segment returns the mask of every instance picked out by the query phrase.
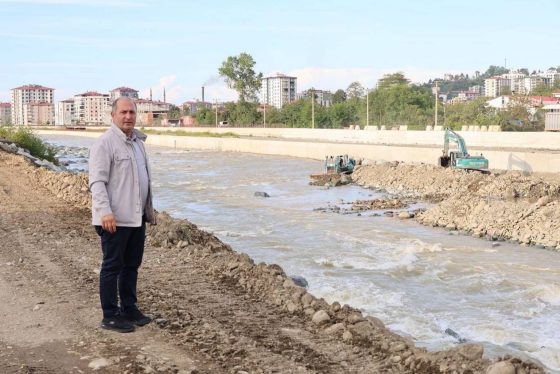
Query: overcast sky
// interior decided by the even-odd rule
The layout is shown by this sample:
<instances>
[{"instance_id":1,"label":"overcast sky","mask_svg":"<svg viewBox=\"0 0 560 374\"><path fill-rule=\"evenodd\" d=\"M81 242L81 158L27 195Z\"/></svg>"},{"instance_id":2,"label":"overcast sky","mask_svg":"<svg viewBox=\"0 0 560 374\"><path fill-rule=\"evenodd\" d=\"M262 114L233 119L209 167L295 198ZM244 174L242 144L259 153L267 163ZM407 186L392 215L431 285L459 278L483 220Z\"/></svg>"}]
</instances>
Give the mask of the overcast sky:
<instances>
[{"instance_id":1,"label":"overcast sky","mask_svg":"<svg viewBox=\"0 0 560 374\"><path fill-rule=\"evenodd\" d=\"M269 75L277 72L297 76L298 92L311 87L333 90L347 87L353 80L371 88L383 74L401 71L414 82L421 82L448 73L472 73L476 70L483 72L490 65L505 65L509 68L527 68L532 71L560 65L560 42L558 28L560 17L560 0L486 0L454 1L446 0L338 1L318 0L249 1L63 0L0 0L0 101L9 101L11 88L26 84L39 84L54 88L56 102L89 90L105 92L120 86L135 87L145 98L153 88L154 99L161 99L164 86L168 101L177 104L200 96L201 86L206 85L206 100L231 100L237 97L218 77L218 68L227 57L244 52L251 54L256 62L256 71Z\"/></svg>"}]
</instances>

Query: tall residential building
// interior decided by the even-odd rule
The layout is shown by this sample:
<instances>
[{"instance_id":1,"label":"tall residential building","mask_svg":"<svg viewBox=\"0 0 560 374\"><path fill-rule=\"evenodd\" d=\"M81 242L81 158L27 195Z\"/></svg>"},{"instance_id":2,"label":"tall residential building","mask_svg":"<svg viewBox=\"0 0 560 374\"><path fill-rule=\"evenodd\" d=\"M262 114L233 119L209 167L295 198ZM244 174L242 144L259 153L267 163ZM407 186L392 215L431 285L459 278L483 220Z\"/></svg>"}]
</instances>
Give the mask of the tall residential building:
<instances>
[{"instance_id":1,"label":"tall residential building","mask_svg":"<svg viewBox=\"0 0 560 374\"><path fill-rule=\"evenodd\" d=\"M0 125L12 124L11 111L11 104L6 102L0 102Z\"/></svg>"},{"instance_id":2,"label":"tall residential building","mask_svg":"<svg viewBox=\"0 0 560 374\"><path fill-rule=\"evenodd\" d=\"M74 120L75 114L75 110L74 99L68 99L55 103L55 125L64 126L68 126L72 125L72 120Z\"/></svg>"},{"instance_id":3,"label":"tall residential building","mask_svg":"<svg viewBox=\"0 0 560 374\"><path fill-rule=\"evenodd\" d=\"M26 115L26 111L30 109L29 107L23 107L27 104L32 103L45 103L50 104L51 107L50 112L54 112L54 107L53 103L54 97L54 89L37 85L26 85L11 89L11 101L12 107L11 116L13 125L38 125L42 123L28 122L24 119L39 118L34 116ZM43 107L43 112L46 110Z\"/></svg>"},{"instance_id":4,"label":"tall residential building","mask_svg":"<svg viewBox=\"0 0 560 374\"><path fill-rule=\"evenodd\" d=\"M102 94L94 91L90 91L82 94L76 95L74 97L75 118L79 124L88 125L101 125L110 123L110 98L108 94Z\"/></svg>"},{"instance_id":5,"label":"tall residential building","mask_svg":"<svg viewBox=\"0 0 560 374\"><path fill-rule=\"evenodd\" d=\"M276 76L266 77L262 79L262 84L260 94L260 103L266 104L274 106L280 109L286 104L296 100L297 77L292 77L277 73Z\"/></svg>"},{"instance_id":6,"label":"tall residential building","mask_svg":"<svg viewBox=\"0 0 560 374\"><path fill-rule=\"evenodd\" d=\"M110 91L110 101L112 102L120 97L127 97L133 99L138 99L138 91L131 88L125 87L119 87Z\"/></svg>"},{"instance_id":7,"label":"tall residential building","mask_svg":"<svg viewBox=\"0 0 560 374\"><path fill-rule=\"evenodd\" d=\"M54 106L52 103L44 102L30 102L23 105L24 113L23 123L27 126L54 125Z\"/></svg>"},{"instance_id":8,"label":"tall residential building","mask_svg":"<svg viewBox=\"0 0 560 374\"><path fill-rule=\"evenodd\" d=\"M495 76L487 79L485 79L484 88L484 96L489 97L497 97L505 93L509 94L511 90L510 80L499 76Z\"/></svg>"}]
</instances>

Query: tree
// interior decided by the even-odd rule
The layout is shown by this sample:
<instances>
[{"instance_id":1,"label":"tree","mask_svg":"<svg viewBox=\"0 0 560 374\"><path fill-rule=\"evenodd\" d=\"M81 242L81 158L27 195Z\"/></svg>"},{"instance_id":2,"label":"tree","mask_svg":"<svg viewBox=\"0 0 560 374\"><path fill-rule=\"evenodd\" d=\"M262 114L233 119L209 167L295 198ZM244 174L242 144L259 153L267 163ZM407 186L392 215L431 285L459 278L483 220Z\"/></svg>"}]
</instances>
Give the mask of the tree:
<instances>
[{"instance_id":1,"label":"tree","mask_svg":"<svg viewBox=\"0 0 560 374\"><path fill-rule=\"evenodd\" d=\"M529 72L527 68L520 68L522 69L518 69L518 72L523 74L525 75L529 75Z\"/></svg>"},{"instance_id":2,"label":"tree","mask_svg":"<svg viewBox=\"0 0 560 374\"><path fill-rule=\"evenodd\" d=\"M179 119L181 115L181 111L179 107L175 105L171 104L170 105L169 110L167 114L167 118L170 119Z\"/></svg>"},{"instance_id":3,"label":"tree","mask_svg":"<svg viewBox=\"0 0 560 374\"><path fill-rule=\"evenodd\" d=\"M339 89L333 94L332 100L333 104L342 103L346 101L347 97L345 90Z\"/></svg>"},{"instance_id":4,"label":"tree","mask_svg":"<svg viewBox=\"0 0 560 374\"><path fill-rule=\"evenodd\" d=\"M348 87L346 91L347 99L360 99L364 96L365 92L365 91L364 87L358 82L356 81L351 83Z\"/></svg>"},{"instance_id":5,"label":"tree","mask_svg":"<svg viewBox=\"0 0 560 374\"><path fill-rule=\"evenodd\" d=\"M383 89L391 87L398 85L406 85L410 82L409 81L404 75L402 72L396 72L398 73L388 74L384 75L383 78L380 79L378 83L378 87L379 89Z\"/></svg>"},{"instance_id":6,"label":"tree","mask_svg":"<svg viewBox=\"0 0 560 374\"><path fill-rule=\"evenodd\" d=\"M239 101L243 102L248 101L256 101L256 92L261 88L262 73L256 74L254 70L255 61L251 55L246 53L240 53L239 56L229 56L219 69L219 73L225 80L228 86L238 92L239 96Z\"/></svg>"},{"instance_id":7,"label":"tree","mask_svg":"<svg viewBox=\"0 0 560 374\"><path fill-rule=\"evenodd\" d=\"M498 76L509 72L509 70L504 67L491 65L483 75L483 78L489 78L494 76Z\"/></svg>"}]
</instances>

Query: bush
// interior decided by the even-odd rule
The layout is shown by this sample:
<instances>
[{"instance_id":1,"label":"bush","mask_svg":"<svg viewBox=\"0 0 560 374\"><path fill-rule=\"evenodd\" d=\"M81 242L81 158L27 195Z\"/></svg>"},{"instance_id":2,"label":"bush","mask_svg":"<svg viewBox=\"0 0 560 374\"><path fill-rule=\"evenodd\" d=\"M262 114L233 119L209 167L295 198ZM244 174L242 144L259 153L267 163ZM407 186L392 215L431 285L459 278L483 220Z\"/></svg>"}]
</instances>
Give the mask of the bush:
<instances>
[{"instance_id":1,"label":"bush","mask_svg":"<svg viewBox=\"0 0 560 374\"><path fill-rule=\"evenodd\" d=\"M20 126L15 127L9 126L0 126L0 138L4 138L15 143L20 147L28 150L31 155L38 158L47 160L56 164L58 163L55 157L56 151L51 147L45 144L42 139L33 133L31 129Z\"/></svg>"}]
</instances>

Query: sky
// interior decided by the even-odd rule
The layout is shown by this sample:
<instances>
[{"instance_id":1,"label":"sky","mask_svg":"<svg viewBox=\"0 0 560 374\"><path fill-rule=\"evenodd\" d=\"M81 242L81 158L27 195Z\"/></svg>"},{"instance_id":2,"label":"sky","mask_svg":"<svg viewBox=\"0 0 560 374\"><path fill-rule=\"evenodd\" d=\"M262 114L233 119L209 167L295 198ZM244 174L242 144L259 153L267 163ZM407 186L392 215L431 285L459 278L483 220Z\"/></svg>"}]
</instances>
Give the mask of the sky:
<instances>
[{"instance_id":1,"label":"sky","mask_svg":"<svg viewBox=\"0 0 560 374\"><path fill-rule=\"evenodd\" d=\"M0 101L10 101L10 89L27 84L38 84L55 89L55 102L88 91L107 93L116 87L125 86L140 90L140 97L148 97L151 87L154 99L162 100L165 86L167 101L178 105L186 101L201 98L201 86L205 86L205 101L228 101L237 99L236 92L228 88L218 74L218 69L227 58L245 52L254 57L256 71L268 76L281 73L297 77L297 91L311 88L335 91L357 80L365 87L373 87L382 75L400 71L413 82L419 83L448 74L483 72L491 65L542 70L560 65L560 42L558 28L560 1L556 0L422 0L339 0L275 0L195 1L135 0L0 0Z\"/></svg>"}]
</instances>

